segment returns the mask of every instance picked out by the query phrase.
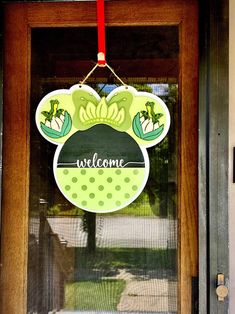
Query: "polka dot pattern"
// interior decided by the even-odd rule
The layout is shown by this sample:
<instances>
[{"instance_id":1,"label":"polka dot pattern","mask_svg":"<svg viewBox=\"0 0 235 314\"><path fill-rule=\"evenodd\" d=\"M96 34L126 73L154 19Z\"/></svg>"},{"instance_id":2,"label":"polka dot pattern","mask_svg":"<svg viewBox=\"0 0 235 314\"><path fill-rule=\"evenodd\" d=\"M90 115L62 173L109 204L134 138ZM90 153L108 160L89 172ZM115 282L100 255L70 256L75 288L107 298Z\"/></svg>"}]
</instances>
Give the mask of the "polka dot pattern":
<instances>
[{"instance_id":1,"label":"polka dot pattern","mask_svg":"<svg viewBox=\"0 0 235 314\"><path fill-rule=\"evenodd\" d=\"M126 206L136 198L142 188L146 170L145 168L98 168L60 168L55 169L55 175L60 189L67 199L71 200L72 203L78 207L86 209L95 212L115 211Z\"/></svg>"}]
</instances>

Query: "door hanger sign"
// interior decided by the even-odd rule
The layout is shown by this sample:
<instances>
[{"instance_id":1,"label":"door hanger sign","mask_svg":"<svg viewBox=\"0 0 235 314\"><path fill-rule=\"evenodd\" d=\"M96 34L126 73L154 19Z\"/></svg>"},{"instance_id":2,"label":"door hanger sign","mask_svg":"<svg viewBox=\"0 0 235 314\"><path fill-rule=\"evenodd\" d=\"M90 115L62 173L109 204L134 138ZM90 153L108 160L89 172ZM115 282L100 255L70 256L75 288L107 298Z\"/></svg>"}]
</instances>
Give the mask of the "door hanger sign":
<instances>
[{"instance_id":1,"label":"door hanger sign","mask_svg":"<svg viewBox=\"0 0 235 314\"><path fill-rule=\"evenodd\" d=\"M127 206L137 198L145 187L149 174L149 160L146 148L154 146L160 142L167 134L170 124L170 115L165 103L158 97L150 93L144 92L139 92L131 86L122 86L115 89L106 97L100 97L96 91L87 85L83 84L77 84L68 89L56 90L46 95L40 102L36 111L36 123L39 131L44 138L57 146L54 157L53 166L54 176L58 187L67 200L76 206L87 211L98 213L106 213L116 211Z\"/></svg>"}]
</instances>

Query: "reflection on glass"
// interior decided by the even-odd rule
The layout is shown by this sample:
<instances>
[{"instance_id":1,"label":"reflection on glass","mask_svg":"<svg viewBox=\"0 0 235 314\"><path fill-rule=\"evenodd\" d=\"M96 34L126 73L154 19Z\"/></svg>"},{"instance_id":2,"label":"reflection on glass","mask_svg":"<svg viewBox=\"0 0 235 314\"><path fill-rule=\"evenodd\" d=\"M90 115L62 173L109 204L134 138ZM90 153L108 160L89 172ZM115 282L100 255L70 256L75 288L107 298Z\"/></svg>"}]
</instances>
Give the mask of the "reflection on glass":
<instances>
[{"instance_id":1,"label":"reflection on glass","mask_svg":"<svg viewBox=\"0 0 235 314\"><path fill-rule=\"evenodd\" d=\"M145 188L141 194L132 204L117 212L106 214L97 214L86 212L72 205L62 196L55 183L52 170L54 152L56 147L42 138L34 125L34 109L31 110L31 145L30 206L28 264L28 313L56 313L62 310L66 313L79 313L83 311L90 313L101 311L116 311L120 313L151 312L177 313L177 307L177 160L178 138L177 130L178 126L178 85L174 83L146 83L142 80L137 82L133 79L130 84L138 90L150 91L161 97L168 106L171 116L171 127L167 137L158 145L148 150L150 161L150 175ZM41 88L40 93L33 91L40 87L32 84L32 101L35 108L40 97L55 88L49 84ZM100 84L96 83L91 86L96 89L100 95L107 95L116 85L112 83L108 84Z\"/></svg>"}]
</instances>

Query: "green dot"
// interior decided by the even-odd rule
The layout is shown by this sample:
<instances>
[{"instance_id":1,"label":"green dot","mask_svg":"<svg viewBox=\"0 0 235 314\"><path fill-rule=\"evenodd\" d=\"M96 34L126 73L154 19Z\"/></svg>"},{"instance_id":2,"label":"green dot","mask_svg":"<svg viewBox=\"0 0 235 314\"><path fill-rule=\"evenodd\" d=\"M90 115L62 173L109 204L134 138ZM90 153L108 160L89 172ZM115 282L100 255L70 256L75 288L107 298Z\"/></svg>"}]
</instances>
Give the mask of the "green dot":
<instances>
[{"instance_id":1,"label":"green dot","mask_svg":"<svg viewBox=\"0 0 235 314\"><path fill-rule=\"evenodd\" d=\"M71 185L66 185L65 188L65 190L69 191L71 187L69 186Z\"/></svg>"},{"instance_id":2,"label":"green dot","mask_svg":"<svg viewBox=\"0 0 235 314\"><path fill-rule=\"evenodd\" d=\"M108 177L107 180L107 182L111 183L113 180L111 177Z\"/></svg>"},{"instance_id":3,"label":"green dot","mask_svg":"<svg viewBox=\"0 0 235 314\"><path fill-rule=\"evenodd\" d=\"M130 194L129 193L125 193L125 197L126 199L130 198Z\"/></svg>"},{"instance_id":4,"label":"green dot","mask_svg":"<svg viewBox=\"0 0 235 314\"><path fill-rule=\"evenodd\" d=\"M107 196L108 199L111 199L112 198L112 194L110 193L108 193Z\"/></svg>"},{"instance_id":5,"label":"green dot","mask_svg":"<svg viewBox=\"0 0 235 314\"><path fill-rule=\"evenodd\" d=\"M119 206L121 205L121 202L120 201L116 201L116 205Z\"/></svg>"},{"instance_id":6,"label":"green dot","mask_svg":"<svg viewBox=\"0 0 235 314\"><path fill-rule=\"evenodd\" d=\"M83 191L87 190L87 186L86 185L82 185L82 187L81 187Z\"/></svg>"},{"instance_id":7,"label":"green dot","mask_svg":"<svg viewBox=\"0 0 235 314\"><path fill-rule=\"evenodd\" d=\"M72 198L75 198L73 199L77 198L77 194L75 193L73 193L72 196Z\"/></svg>"},{"instance_id":8,"label":"green dot","mask_svg":"<svg viewBox=\"0 0 235 314\"><path fill-rule=\"evenodd\" d=\"M133 191L135 191L139 188L135 185L133 185L132 188Z\"/></svg>"},{"instance_id":9,"label":"green dot","mask_svg":"<svg viewBox=\"0 0 235 314\"><path fill-rule=\"evenodd\" d=\"M75 183L79 180L75 177L73 177L72 180L73 183Z\"/></svg>"},{"instance_id":10,"label":"green dot","mask_svg":"<svg viewBox=\"0 0 235 314\"><path fill-rule=\"evenodd\" d=\"M63 173L66 175L70 172L66 169L62 171L64 172Z\"/></svg>"},{"instance_id":11,"label":"green dot","mask_svg":"<svg viewBox=\"0 0 235 314\"><path fill-rule=\"evenodd\" d=\"M130 182L130 178L128 177L127 177L123 180L127 183Z\"/></svg>"},{"instance_id":12,"label":"green dot","mask_svg":"<svg viewBox=\"0 0 235 314\"><path fill-rule=\"evenodd\" d=\"M99 175L101 175L105 172L101 169L99 169L98 172Z\"/></svg>"},{"instance_id":13,"label":"green dot","mask_svg":"<svg viewBox=\"0 0 235 314\"><path fill-rule=\"evenodd\" d=\"M89 178L89 180L92 184L93 183L95 182L95 179L96 178L93 177Z\"/></svg>"},{"instance_id":14,"label":"green dot","mask_svg":"<svg viewBox=\"0 0 235 314\"><path fill-rule=\"evenodd\" d=\"M99 204L101 207L102 205L103 207L104 203L103 201L99 201L98 205Z\"/></svg>"},{"instance_id":15,"label":"green dot","mask_svg":"<svg viewBox=\"0 0 235 314\"><path fill-rule=\"evenodd\" d=\"M117 191L121 190L121 186L120 185L116 185L118 186L115 186L115 188Z\"/></svg>"},{"instance_id":16,"label":"green dot","mask_svg":"<svg viewBox=\"0 0 235 314\"><path fill-rule=\"evenodd\" d=\"M134 175L136 175L140 172L139 171L135 169L133 172Z\"/></svg>"},{"instance_id":17,"label":"green dot","mask_svg":"<svg viewBox=\"0 0 235 314\"><path fill-rule=\"evenodd\" d=\"M82 175L85 175L86 174L86 170L82 169L81 172Z\"/></svg>"},{"instance_id":18,"label":"green dot","mask_svg":"<svg viewBox=\"0 0 235 314\"><path fill-rule=\"evenodd\" d=\"M94 199L95 195L94 193L90 193L89 196L91 199Z\"/></svg>"},{"instance_id":19,"label":"green dot","mask_svg":"<svg viewBox=\"0 0 235 314\"><path fill-rule=\"evenodd\" d=\"M87 203L86 201L82 201L81 205L82 204L84 207L85 205L86 207Z\"/></svg>"},{"instance_id":20,"label":"green dot","mask_svg":"<svg viewBox=\"0 0 235 314\"><path fill-rule=\"evenodd\" d=\"M122 174L121 173L121 169L120 171L119 169L114 172L118 175Z\"/></svg>"},{"instance_id":21,"label":"green dot","mask_svg":"<svg viewBox=\"0 0 235 314\"><path fill-rule=\"evenodd\" d=\"M101 185L97 188L101 191L105 190L104 189L104 186L102 185Z\"/></svg>"}]
</instances>

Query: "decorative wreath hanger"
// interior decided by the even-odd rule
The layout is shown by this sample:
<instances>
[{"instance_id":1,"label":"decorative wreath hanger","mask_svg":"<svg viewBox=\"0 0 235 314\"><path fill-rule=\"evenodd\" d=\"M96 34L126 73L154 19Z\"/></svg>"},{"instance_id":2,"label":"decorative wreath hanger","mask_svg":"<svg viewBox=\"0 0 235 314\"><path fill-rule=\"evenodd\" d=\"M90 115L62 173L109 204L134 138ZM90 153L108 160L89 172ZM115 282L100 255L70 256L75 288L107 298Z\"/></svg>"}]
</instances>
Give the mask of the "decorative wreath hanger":
<instances>
[{"instance_id":1,"label":"decorative wreath hanger","mask_svg":"<svg viewBox=\"0 0 235 314\"><path fill-rule=\"evenodd\" d=\"M36 110L36 124L41 135L47 140L57 146L55 153L53 169L55 179L59 189L68 200L77 207L91 212L106 213L118 210L125 207L134 201L145 187L149 174L149 160L146 148L157 145L167 134L170 126L170 117L168 109L164 102L156 95L146 92L139 92L134 88L125 84L116 74L106 61L105 44L104 9L104 0L97 0L98 46L98 61L94 68L90 71L82 82L73 86L69 89L63 89L52 91L41 100ZM96 91L84 83L98 66L105 66L109 68L123 86L117 87L106 97L100 97Z\"/></svg>"}]
</instances>

